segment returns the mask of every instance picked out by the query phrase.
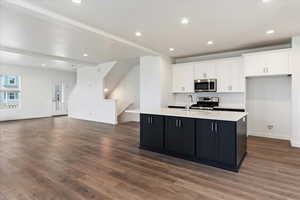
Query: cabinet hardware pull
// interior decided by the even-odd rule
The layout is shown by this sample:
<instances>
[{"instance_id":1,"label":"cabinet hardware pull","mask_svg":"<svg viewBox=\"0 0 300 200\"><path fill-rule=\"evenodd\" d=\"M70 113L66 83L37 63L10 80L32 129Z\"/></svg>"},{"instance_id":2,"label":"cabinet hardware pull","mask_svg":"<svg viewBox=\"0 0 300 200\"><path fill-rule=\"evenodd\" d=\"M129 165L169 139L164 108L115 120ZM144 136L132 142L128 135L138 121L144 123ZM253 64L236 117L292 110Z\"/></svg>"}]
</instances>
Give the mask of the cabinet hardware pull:
<instances>
[{"instance_id":1,"label":"cabinet hardware pull","mask_svg":"<svg viewBox=\"0 0 300 200\"><path fill-rule=\"evenodd\" d=\"M150 116L151 124L153 124L153 118L151 117Z\"/></svg>"},{"instance_id":2,"label":"cabinet hardware pull","mask_svg":"<svg viewBox=\"0 0 300 200\"><path fill-rule=\"evenodd\" d=\"M218 125L219 124L215 123L215 132L218 132Z\"/></svg>"},{"instance_id":3,"label":"cabinet hardware pull","mask_svg":"<svg viewBox=\"0 0 300 200\"><path fill-rule=\"evenodd\" d=\"M178 126L178 120L176 118L175 125L177 128Z\"/></svg>"},{"instance_id":4,"label":"cabinet hardware pull","mask_svg":"<svg viewBox=\"0 0 300 200\"><path fill-rule=\"evenodd\" d=\"M181 120L179 120L179 128L181 128Z\"/></svg>"},{"instance_id":5,"label":"cabinet hardware pull","mask_svg":"<svg viewBox=\"0 0 300 200\"><path fill-rule=\"evenodd\" d=\"M211 126L211 131L214 132L214 125L212 121Z\"/></svg>"}]
</instances>

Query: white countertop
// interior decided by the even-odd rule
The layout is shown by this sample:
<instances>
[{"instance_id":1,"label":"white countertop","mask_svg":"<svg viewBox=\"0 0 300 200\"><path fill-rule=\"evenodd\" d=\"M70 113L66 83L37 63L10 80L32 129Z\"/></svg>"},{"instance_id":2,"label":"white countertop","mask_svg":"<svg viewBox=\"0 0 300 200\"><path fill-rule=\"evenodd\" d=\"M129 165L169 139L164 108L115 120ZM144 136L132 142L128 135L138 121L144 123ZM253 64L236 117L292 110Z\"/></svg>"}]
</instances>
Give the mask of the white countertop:
<instances>
[{"instance_id":1,"label":"white countertop","mask_svg":"<svg viewBox=\"0 0 300 200\"><path fill-rule=\"evenodd\" d=\"M141 110L143 111L137 110L127 110L124 112L131 113L140 113L145 114L162 115L167 116L184 117L188 118L207 119L213 120L232 121L237 121L246 116L248 114L245 112L240 112L220 111L216 111L196 110L191 110L187 111L183 109L162 108L161 109L147 110Z\"/></svg>"}]
</instances>

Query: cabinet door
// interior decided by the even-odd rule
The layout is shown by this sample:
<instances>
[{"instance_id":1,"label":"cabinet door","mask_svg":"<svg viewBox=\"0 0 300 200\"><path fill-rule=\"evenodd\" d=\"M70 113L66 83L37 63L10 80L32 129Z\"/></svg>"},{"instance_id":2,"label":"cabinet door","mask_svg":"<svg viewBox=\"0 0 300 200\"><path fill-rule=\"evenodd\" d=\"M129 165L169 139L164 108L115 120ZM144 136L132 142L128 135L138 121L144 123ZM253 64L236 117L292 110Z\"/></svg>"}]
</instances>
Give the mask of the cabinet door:
<instances>
[{"instance_id":1,"label":"cabinet door","mask_svg":"<svg viewBox=\"0 0 300 200\"><path fill-rule=\"evenodd\" d=\"M215 132L217 136L218 140L218 158L217 160L221 163L226 165L235 166L236 164L236 127L235 122L223 121L216 121L215 124Z\"/></svg>"},{"instance_id":2,"label":"cabinet door","mask_svg":"<svg viewBox=\"0 0 300 200\"><path fill-rule=\"evenodd\" d=\"M173 93L190 93L194 92L194 68L193 63L188 63L184 64L179 64L173 65Z\"/></svg>"},{"instance_id":3,"label":"cabinet door","mask_svg":"<svg viewBox=\"0 0 300 200\"><path fill-rule=\"evenodd\" d=\"M244 92L245 79L244 76L243 72L244 70L242 60L241 58L234 58L230 59L222 60L217 61L216 67L216 71L218 80L218 92Z\"/></svg>"},{"instance_id":4,"label":"cabinet door","mask_svg":"<svg viewBox=\"0 0 300 200\"><path fill-rule=\"evenodd\" d=\"M164 120L163 116L159 116L151 115L141 114L140 119L141 123L140 132L140 140L141 146L142 146L150 148L154 150L159 150L163 149L163 139L164 133L163 135L164 129Z\"/></svg>"},{"instance_id":5,"label":"cabinet door","mask_svg":"<svg viewBox=\"0 0 300 200\"><path fill-rule=\"evenodd\" d=\"M263 55L253 54L255 55L245 55L244 57L245 75L246 76L258 76L265 75L266 71L265 70L265 59Z\"/></svg>"},{"instance_id":6,"label":"cabinet door","mask_svg":"<svg viewBox=\"0 0 300 200\"><path fill-rule=\"evenodd\" d=\"M195 152L195 128L194 130L195 124L195 120L193 119L184 118L172 117L167 117L166 120L166 150L171 152L176 153L183 155L193 156Z\"/></svg>"},{"instance_id":7,"label":"cabinet door","mask_svg":"<svg viewBox=\"0 0 300 200\"><path fill-rule=\"evenodd\" d=\"M202 120L196 120L196 152L197 158L202 159L213 161L217 161L218 153L217 138L214 132L214 121L212 120L204 120L200 119Z\"/></svg>"},{"instance_id":8,"label":"cabinet door","mask_svg":"<svg viewBox=\"0 0 300 200\"><path fill-rule=\"evenodd\" d=\"M234 59L232 63L231 64L231 79L230 84L228 87L228 91L231 92L245 92L245 81L244 70L243 61L241 57L240 58Z\"/></svg>"},{"instance_id":9,"label":"cabinet door","mask_svg":"<svg viewBox=\"0 0 300 200\"><path fill-rule=\"evenodd\" d=\"M199 62L195 63L195 80L200 79L212 79L216 78L215 63L215 61L202 61L204 62Z\"/></svg>"},{"instance_id":10,"label":"cabinet door","mask_svg":"<svg viewBox=\"0 0 300 200\"><path fill-rule=\"evenodd\" d=\"M226 92L229 90L229 86L231 83L231 63L227 60L228 61L219 60L221 61L217 61L216 66L217 81L217 92Z\"/></svg>"},{"instance_id":11,"label":"cabinet door","mask_svg":"<svg viewBox=\"0 0 300 200\"><path fill-rule=\"evenodd\" d=\"M274 75L289 74L289 52L288 50L286 51L278 51L272 52L266 55L265 54L266 66L268 75Z\"/></svg>"}]
</instances>

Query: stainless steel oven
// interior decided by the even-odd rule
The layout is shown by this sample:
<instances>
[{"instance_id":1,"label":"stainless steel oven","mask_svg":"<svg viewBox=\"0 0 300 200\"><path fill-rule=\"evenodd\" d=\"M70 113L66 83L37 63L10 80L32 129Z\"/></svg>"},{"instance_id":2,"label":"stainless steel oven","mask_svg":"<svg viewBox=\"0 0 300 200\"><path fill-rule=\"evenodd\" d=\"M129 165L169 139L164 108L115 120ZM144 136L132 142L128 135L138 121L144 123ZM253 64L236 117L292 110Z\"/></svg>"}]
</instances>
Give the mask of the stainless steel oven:
<instances>
[{"instance_id":1,"label":"stainless steel oven","mask_svg":"<svg viewBox=\"0 0 300 200\"><path fill-rule=\"evenodd\" d=\"M217 79L198 79L200 80L195 80L194 83L194 88L195 92L216 92L217 90Z\"/></svg>"}]
</instances>

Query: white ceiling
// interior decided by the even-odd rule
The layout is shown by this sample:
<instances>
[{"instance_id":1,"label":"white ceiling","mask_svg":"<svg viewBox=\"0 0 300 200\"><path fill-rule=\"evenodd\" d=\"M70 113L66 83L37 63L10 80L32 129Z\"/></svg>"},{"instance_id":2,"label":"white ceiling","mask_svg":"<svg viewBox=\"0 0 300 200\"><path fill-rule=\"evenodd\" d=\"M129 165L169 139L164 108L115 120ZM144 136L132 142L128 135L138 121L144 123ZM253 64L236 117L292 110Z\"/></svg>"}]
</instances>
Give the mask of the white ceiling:
<instances>
[{"instance_id":1,"label":"white ceiling","mask_svg":"<svg viewBox=\"0 0 300 200\"><path fill-rule=\"evenodd\" d=\"M1 63L38 66L45 62L57 67L55 60L59 60L70 70L73 64L79 66L96 64L114 60L124 60L145 55L162 54L174 57L182 57L192 55L198 55L229 50L255 47L288 42L291 37L300 33L300 0L273 0L267 4L263 4L261 0L129 0L122 1L118 0L83 0L82 5L76 5L70 0L0 0L0 46L20 50L25 53L22 59L13 60L11 55L6 57L3 49L0 55ZM184 17L189 18L191 24L183 25L179 21ZM266 35L265 32L270 29L277 31L272 35ZM208 40L213 40L215 44L210 46L206 45ZM140 31L143 35L139 37L134 36L136 31ZM169 52L169 47L175 48L175 52ZM84 57L84 52L90 56ZM14 53L22 55L19 51Z\"/></svg>"},{"instance_id":2,"label":"white ceiling","mask_svg":"<svg viewBox=\"0 0 300 200\"><path fill-rule=\"evenodd\" d=\"M15 53L0 50L0 65L3 64L13 65L24 66L33 67L44 68L48 68L60 70L71 71L75 71L76 67L77 68L81 66L73 64L72 63L59 60L53 60L36 56L32 56Z\"/></svg>"},{"instance_id":3,"label":"white ceiling","mask_svg":"<svg viewBox=\"0 0 300 200\"><path fill-rule=\"evenodd\" d=\"M123 42L120 42L96 33L60 21L18 6L9 3L0 1L0 63L29 66L40 66L45 63L46 67L67 70L73 70L73 65L80 66L88 66L115 60L123 60L131 58L152 54L141 48L134 47ZM87 57L82 55L88 53Z\"/></svg>"},{"instance_id":4,"label":"white ceiling","mask_svg":"<svg viewBox=\"0 0 300 200\"><path fill-rule=\"evenodd\" d=\"M29 2L71 18L106 31L173 57L179 57L187 55L202 54L227 50L254 47L271 44L275 44L288 41L289 38L300 33L300 0L273 0L267 4L263 4L261 0L149 0L83 0L82 5L76 5L70 0L30 0ZM181 17L186 17L190 19L190 24L184 25L180 24ZM273 35L266 35L265 32L271 28L277 32ZM142 37L138 38L133 34L137 31L142 32ZM208 40L213 40L216 45L210 46L206 45ZM171 46L177 50L172 53L168 51Z\"/></svg>"}]
</instances>

